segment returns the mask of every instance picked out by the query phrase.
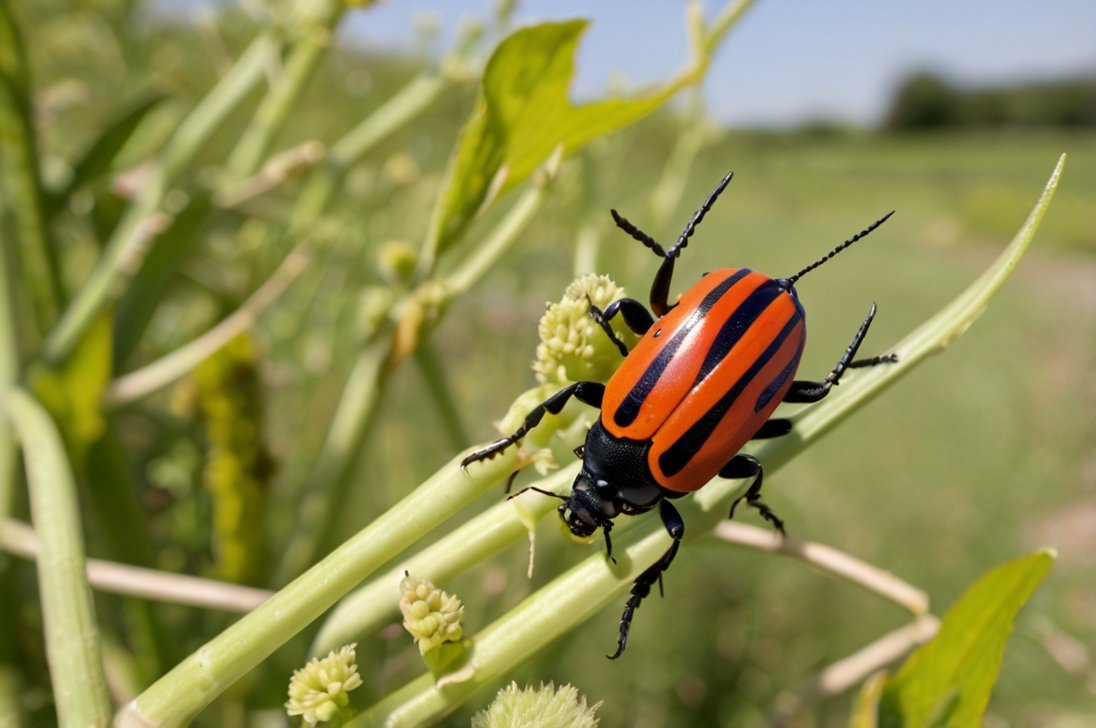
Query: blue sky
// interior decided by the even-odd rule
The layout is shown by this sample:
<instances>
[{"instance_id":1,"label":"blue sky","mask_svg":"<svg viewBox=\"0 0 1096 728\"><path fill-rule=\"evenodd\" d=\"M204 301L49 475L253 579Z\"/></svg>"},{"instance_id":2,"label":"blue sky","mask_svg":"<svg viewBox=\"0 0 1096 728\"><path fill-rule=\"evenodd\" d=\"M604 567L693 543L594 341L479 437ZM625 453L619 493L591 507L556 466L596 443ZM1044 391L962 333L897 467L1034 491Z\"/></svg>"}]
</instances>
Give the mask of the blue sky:
<instances>
[{"instance_id":1,"label":"blue sky","mask_svg":"<svg viewBox=\"0 0 1096 728\"><path fill-rule=\"evenodd\" d=\"M1044 0L1040 3L993 0L922 0L899 3L864 0L758 0L733 32L718 55L703 89L708 107L718 119L734 124L793 124L820 116L871 124L882 115L897 80L914 68L933 68L962 83L982 85L1083 73L1096 74L1096 0ZM638 84L663 78L683 63L687 55L682 2L626 0L527 0L520 2L516 22L583 17L594 21L581 46L575 97L591 96L616 75ZM412 16L424 11L436 14L447 33L462 19L488 16L492 0L390 0L384 4L354 13L345 29L358 42L379 48L409 47L414 41Z\"/></svg>"}]
</instances>

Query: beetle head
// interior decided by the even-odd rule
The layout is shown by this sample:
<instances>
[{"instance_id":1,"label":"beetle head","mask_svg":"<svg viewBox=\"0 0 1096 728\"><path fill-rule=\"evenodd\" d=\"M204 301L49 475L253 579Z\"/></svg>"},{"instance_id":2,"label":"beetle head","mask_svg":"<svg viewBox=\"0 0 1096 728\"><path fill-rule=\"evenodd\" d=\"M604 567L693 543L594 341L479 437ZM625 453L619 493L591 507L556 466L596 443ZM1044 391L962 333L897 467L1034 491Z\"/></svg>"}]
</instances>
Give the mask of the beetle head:
<instances>
[{"instance_id":1,"label":"beetle head","mask_svg":"<svg viewBox=\"0 0 1096 728\"><path fill-rule=\"evenodd\" d=\"M605 512L603 501L588 473L583 471L576 478L570 496L557 508L561 519L572 536L581 540L589 540L599 528L610 529L612 524Z\"/></svg>"}]
</instances>

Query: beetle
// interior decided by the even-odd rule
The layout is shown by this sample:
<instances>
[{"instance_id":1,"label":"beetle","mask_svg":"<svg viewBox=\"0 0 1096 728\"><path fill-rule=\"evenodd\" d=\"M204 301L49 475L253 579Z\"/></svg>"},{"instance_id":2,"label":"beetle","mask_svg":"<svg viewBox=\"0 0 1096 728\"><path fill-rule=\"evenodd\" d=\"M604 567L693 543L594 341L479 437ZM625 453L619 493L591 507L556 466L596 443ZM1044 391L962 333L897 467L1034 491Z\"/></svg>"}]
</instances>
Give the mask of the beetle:
<instances>
[{"instance_id":1,"label":"beetle","mask_svg":"<svg viewBox=\"0 0 1096 728\"><path fill-rule=\"evenodd\" d=\"M569 496L533 489L562 500L557 512L574 537L587 538L602 529L609 559L613 557L610 533L616 516L641 514L658 507L663 524L672 540L668 551L636 579L622 614L614 660L624 652L634 612L675 558L684 534L684 521L671 501L699 489L716 476L734 479L753 478L748 490L731 504L729 518L743 499L783 535L784 523L762 500L763 467L755 457L738 452L747 441L785 436L793 429L789 419L771 417L779 403L815 403L825 398L847 369L897 361L894 355L854 359L877 311L874 303L834 368L820 381L794 380L806 341L805 314L794 285L798 280L876 229L892 215L892 211L789 278L775 278L744 268L723 268L706 274L674 303L668 301L675 261L734 174L724 176L693 216L673 246L666 249L614 210L610 211L617 226L662 258L649 294L650 311L635 299L621 298L600 311L591 300L589 314L625 357L606 385L586 380L568 385L531 410L518 430L473 452L462 460L461 468L495 456L521 440L547 413L558 414L572 397L601 411L576 453L583 461ZM617 316L641 338L630 352L608 323Z\"/></svg>"}]
</instances>

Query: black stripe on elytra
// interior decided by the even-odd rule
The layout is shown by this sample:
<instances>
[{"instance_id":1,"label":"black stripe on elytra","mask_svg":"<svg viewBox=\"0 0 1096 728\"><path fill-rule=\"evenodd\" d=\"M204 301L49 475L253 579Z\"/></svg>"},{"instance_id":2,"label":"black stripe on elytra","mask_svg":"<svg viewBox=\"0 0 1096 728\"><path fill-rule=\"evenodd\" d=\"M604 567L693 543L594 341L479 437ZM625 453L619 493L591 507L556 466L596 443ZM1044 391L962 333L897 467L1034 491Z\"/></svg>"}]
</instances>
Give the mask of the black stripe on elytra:
<instances>
[{"instance_id":1,"label":"black stripe on elytra","mask_svg":"<svg viewBox=\"0 0 1096 728\"><path fill-rule=\"evenodd\" d=\"M797 310L765 350L731 388L695 423L675 442L659 456L659 467L665 475L672 476L681 471L701 448L744 390L775 355L802 318L801 313ZM728 453L728 461L736 453Z\"/></svg>"},{"instance_id":2,"label":"black stripe on elytra","mask_svg":"<svg viewBox=\"0 0 1096 728\"><path fill-rule=\"evenodd\" d=\"M800 342L795 355L789 362L785 369L780 372L759 396L754 408L754 412L760 412L771 400L774 396L794 374L800 360L803 350L805 342L805 337L801 337Z\"/></svg>"},{"instance_id":3,"label":"black stripe on elytra","mask_svg":"<svg viewBox=\"0 0 1096 728\"><path fill-rule=\"evenodd\" d=\"M722 297L741 280L753 271L746 269L740 269L719 284L708 293L672 338L667 341L635 385L622 400L613 415L613 421L617 427L626 427L632 424L637 417L644 401L653 389L685 339Z\"/></svg>"},{"instance_id":4,"label":"black stripe on elytra","mask_svg":"<svg viewBox=\"0 0 1096 728\"><path fill-rule=\"evenodd\" d=\"M731 350L761 315L764 311L785 289L771 279L759 286L739 305L717 333L706 355L700 370L695 380L696 385L702 382L719 363L723 361Z\"/></svg>"}]
</instances>

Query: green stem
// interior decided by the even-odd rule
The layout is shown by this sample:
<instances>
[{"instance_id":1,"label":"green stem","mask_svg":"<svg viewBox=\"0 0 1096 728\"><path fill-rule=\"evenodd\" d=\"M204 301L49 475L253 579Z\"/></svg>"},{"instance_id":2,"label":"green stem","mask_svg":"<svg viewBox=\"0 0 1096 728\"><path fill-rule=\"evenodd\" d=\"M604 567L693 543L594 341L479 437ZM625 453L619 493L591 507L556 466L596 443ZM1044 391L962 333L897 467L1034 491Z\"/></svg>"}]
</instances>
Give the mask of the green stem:
<instances>
[{"instance_id":1,"label":"green stem","mask_svg":"<svg viewBox=\"0 0 1096 728\"><path fill-rule=\"evenodd\" d=\"M123 284L139 267L147 253L147 245L152 234L149 223L156 214L166 194L224 119L245 97L262 76L268 61L277 51L277 43L272 35L263 35L251 43L232 68L179 126L135 201L118 225L98 262L47 338L41 355L48 363L56 363L65 359L101 310L122 293Z\"/></svg>"},{"instance_id":2,"label":"green stem","mask_svg":"<svg viewBox=\"0 0 1096 728\"><path fill-rule=\"evenodd\" d=\"M105 403L111 406L123 405L148 395L172 383L187 374L238 335L253 325L256 319L285 292L311 261L311 244L306 240L290 251L277 270L235 311L202 335L165 356L112 382L105 394Z\"/></svg>"},{"instance_id":3,"label":"green stem","mask_svg":"<svg viewBox=\"0 0 1096 728\"><path fill-rule=\"evenodd\" d=\"M28 64L23 43L9 4L4 2L0 7L0 143L0 157L3 161L3 185L8 197L7 204L12 212L21 256L27 269L22 277L29 290L40 332L48 330L65 300L58 252L47 222L45 198L41 184L36 137L32 120Z\"/></svg>"},{"instance_id":4,"label":"green stem","mask_svg":"<svg viewBox=\"0 0 1096 728\"><path fill-rule=\"evenodd\" d=\"M445 279L445 286L451 296L467 292L496 264L515 242L520 234L540 210L550 185L557 173L563 156L558 152L549 161L499 224L470 255L465 258Z\"/></svg>"},{"instance_id":5,"label":"green stem","mask_svg":"<svg viewBox=\"0 0 1096 728\"><path fill-rule=\"evenodd\" d=\"M346 6L341 0L320 0L316 6L308 9L309 16L301 21L307 24L300 39L295 43L281 72L256 111L253 121L235 146L225 166L234 180L241 180L255 173L263 164L322 59L330 47L335 29Z\"/></svg>"},{"instance_id":6,"label":"green stem","mask_svg":"<svg viewBox=\"0 0 1096 728\"><path fill-rule=\"evenodd\" d=\"M91 593L86 577L85 558L75 483L60 434L47 412L31 396L21 389L8 389L4 408L21 441L26 464L32 516L42 546L37 568L46 638L47 654L59 722L64 726L106 725L111 714Z\"/></svg>"},{"instance_id":7,"label":"green stem","mask_svg":"<svg viewBox=\"0 0 1096 728\"><path fill-rule=\"evenodd\" d=\"M477 470L477 477L469 477L454 460L416 490L275 595L199 649L124 708L118 716L119 725L164 726L182 725L192 719L202 708L312 622L381 565L401 553L509 473L515 457L503 455Z\"/></svg>"},{"instance_id":8,"label":"green stem","mask_svg":"<svg viewBox=\"0 0 1096 728\"><path fill-rule=\"evenodd\" d=\"M380 383L390 351L390 336L382 334L364 348L357 360L343 391L320 455L299 497L296 527L287 544L274 583L284 583L313 563L324 539L330 532L334 518L341 512L340 505L358 452L361 448L381 390Z\"/></svg>"},{"instance_id":9,"label":"green stem","mask_svg":"<svg viewBox=\"0 0 1096 728\"><path fill-rule=\"evenodd\" d=\"M393 599L394 585L398 584L405 570L436 583L444 583L509 547L529 535L531 526L557 508L558 501L542 497L529 499L519 498L512 501L504 499L413 556L400 561L389 572L373 577L369 583L343 599L326 620L313 642L310 653L320 655L372 633L394 620L399 611L397 600ZM580 465L576 462L530 485L552 492L566 492L577 474Z\"/></svg>"},{"instance_id":10,"label":"green stem","mask_svg":"<svg viewBox=\"0 0 1096 728\"><path fill-rule=\"evenodd\" d=\"M341 513L338 507L360 452L364 449L365 435L381 393L383 381L391 374L391 366L414 352L427 333L419 328L405 350L394 351L395 341L392 331L381 332L361 353L342 396L316 466L303 491L295 532L290 539L276 576L277 582L287 581L313 562L325 536L334 530L335 521ZM446 282L444 290L447 298L467 290L506 252L543 204L547 186L554 170L550 168L537 183L530 187L489 237ZM429 281L412 295L404 310L419 310L436 305L437 285ZM430 326L438 325L435 317Z\"/></svg>"},{"instance_id":11,"label":"green stem","mask_svg":"<svg viewBox=\"0 0 1096 728\"><path fill-rule=\"evenodd\" d=\"M20 361L14 314L14 288L8 257L8 246L0 243L0 387L7 388L15 383L19 375ZM16 456L14 439L10 424L6 418L0 418L0 518L11 517L15 494L15 476ZM4 221L0 214L0 231Z\"/></svg>"},{"instance_id":12,"label":"green stem","mask_svg":"<svg viewBox=\"0 0 1096 728\"><path fill-rule=\"evenodd\" d=\"M421 340L415 352L415 359L432 397L454 450L461 450L469 445L470 440L462 423L460 413L446 379L445 368L428 340Z\"/></svg>"},{"instance_id":13,"label":"green stem","mask_svg":"<svg viewBox=\"0 0 1096 728\"><path fill-rule=\"evenodd\" d=\"M359 162L379 143L396 131L404 127L433 103L447 86L446 79L435 74L424 73L416 77L401 90L333 145L324 164L312 174L302 190L292 216L294 228L303 228L314 224L323 213L340 188L348 169Z\"/></svg>"}]
</instances>

